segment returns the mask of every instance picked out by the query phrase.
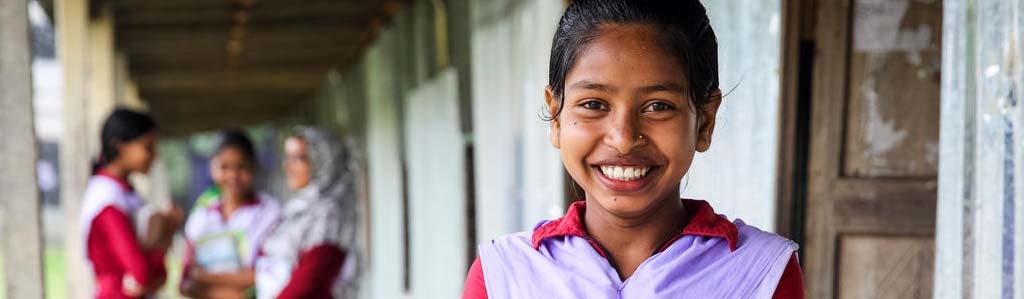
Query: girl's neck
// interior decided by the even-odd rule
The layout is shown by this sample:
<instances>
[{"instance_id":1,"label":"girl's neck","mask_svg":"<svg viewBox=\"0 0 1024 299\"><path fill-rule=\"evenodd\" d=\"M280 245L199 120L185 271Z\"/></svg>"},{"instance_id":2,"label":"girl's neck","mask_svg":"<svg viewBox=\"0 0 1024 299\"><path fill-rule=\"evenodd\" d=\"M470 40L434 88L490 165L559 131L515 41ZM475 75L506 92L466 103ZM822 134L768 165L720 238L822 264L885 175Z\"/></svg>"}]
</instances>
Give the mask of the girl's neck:
<instances>
[{"instance_id":1,"label":"girl's neck","mask_svg":"<svg viewBox=\"0 0 1024 299\"><path fill-rule=\"evenodd\" d=\"M248 192L243 194L224 194L221 200L221 212L224 219L230 219L231 215L239 208L245 204L249 197Z\"/></svg>"},{"instance_id":2,"label":"girl's neck","mask_svg":"<svg viewBox=\"0 0 1024 299\"><path fill-rule=\"evenodd\" d=\"M116 177L123 180L127 180L127 178L130 172L127 168L120 165L116 163L111 163L103 167L102 170L108 174Z\"/></svg>"},{"instance_id":3,"label":"girl's neck","mask_svg":"<svg viewBox=\"0 0 1024 299\"><path fill-rule=\"evenodd\" d=\"M661 246L679 233L683 228L685 213L681 200L675 198L663 199L659 206L654 208L648 213L628 218L615 215L589 200L583 216L583 222L587 231L591 238L603 247L622 279L628 278L642 262L648 258Z\"/></svg>"}]
</instances>

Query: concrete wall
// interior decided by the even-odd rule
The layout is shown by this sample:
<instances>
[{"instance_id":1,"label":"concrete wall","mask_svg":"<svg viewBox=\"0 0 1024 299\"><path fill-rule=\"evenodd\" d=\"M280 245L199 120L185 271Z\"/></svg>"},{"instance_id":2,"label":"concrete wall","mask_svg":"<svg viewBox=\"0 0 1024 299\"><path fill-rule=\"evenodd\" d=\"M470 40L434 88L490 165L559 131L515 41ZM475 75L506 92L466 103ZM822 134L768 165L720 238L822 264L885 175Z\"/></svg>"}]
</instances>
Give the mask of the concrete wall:
<instances>
[{"instance_id":1,"label":"concrete wall","mask_svg":"<svg viewBox=\"0 0 1024 299\"><path fill-rule=\"evenodd\" d=\"M544 88L547 84L548 64L552 37L564 7L560 1L540 0L522 1L471 1L472 81L473 140L475 144L476 236L479 243L504 234L531 229L540 221L561 216L565 210L563 167L557 150L549 143L548 124L541 119L544 103Z\"/></svg>"},{"instance_id":2,"label":"concrete wall","mask_svg":"<svg viewBox=\"0 0 1024 299\"><path fill-rule=\"evenodd\" d=\"M707 8L711 22L719 41L720 87L725 95L717 117L711 148L706 152L697 155L681 187L684 197L708 200L718 213L734 218L741 218L747 223L772 232L775 225L777 162L778 153L780 92L781 2L777 0L733 0L729 1L703 1Z\"/></svg>"}]
</instances>

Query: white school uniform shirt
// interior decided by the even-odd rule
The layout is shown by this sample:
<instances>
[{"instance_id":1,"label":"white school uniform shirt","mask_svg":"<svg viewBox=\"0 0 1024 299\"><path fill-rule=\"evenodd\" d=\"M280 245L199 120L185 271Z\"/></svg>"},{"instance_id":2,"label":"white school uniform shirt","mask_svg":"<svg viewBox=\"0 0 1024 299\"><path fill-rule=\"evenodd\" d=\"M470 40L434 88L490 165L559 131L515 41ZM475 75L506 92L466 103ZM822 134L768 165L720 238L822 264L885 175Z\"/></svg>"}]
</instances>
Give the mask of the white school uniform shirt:
<instances>
[{"instance_id":1,"label":"white school uniform shirt","mask_svg":"<svg viewBox=\"0 0 1024 299\"><path fill-rule=\"evenodd\" d=\"M119 180L110 175L102 173L90 177L85 190L80 217L81 237L83 244L88 244L88 237L91 231L91 225L93 221L103 209L110 206L115 208L129 217L136 229L136 237L142 238L146 228L146 221L138 221L138 219L148 219L148 217L140 217L139 213L143 210L144 202L131 188L127 183ZM88 245L84 246L86 258L88 255ZM91 261L87 259L87 263L91 266Z\"/></svg>"},{"instance_id":2,"label":"white school uniform shirt","mask_svg":"<svg viewBox=\"0 0 1024 299\"><path fill-rule=\"evenodd\" d=\"M193 244L205 236L227 232L240 233L244 235L245 244L239 244L244 250L241 261L243 266L252 267L255 258L258 254L263 241L276 224L280 216L280 207L276 199L264 194L258 194L253 202L248 203L240 207L232 214L230 219L224 219L220 211L221 205L219 200L208 207L195 210L188 218L184 230L185 236L189 243Z\"/></svg>"}]
</instances>

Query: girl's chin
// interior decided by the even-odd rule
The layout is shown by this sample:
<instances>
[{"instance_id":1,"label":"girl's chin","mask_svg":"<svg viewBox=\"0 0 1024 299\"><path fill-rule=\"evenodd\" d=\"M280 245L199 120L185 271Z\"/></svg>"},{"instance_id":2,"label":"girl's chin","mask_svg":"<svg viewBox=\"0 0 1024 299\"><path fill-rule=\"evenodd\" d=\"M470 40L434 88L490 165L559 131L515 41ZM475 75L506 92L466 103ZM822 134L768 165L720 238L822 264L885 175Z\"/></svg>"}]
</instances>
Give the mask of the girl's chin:
<instances>
[{"instance_id":1,"label":"girl's chin","mask_svg":"<svg viewBox=\"0 0 1024 299\"><path fill-rule=\"evenodd\" d=\"M221 192L226 196L235 197L244 197L246 192L245 191L231 188L221 188Z\"/></svg>"},{"instance_id":2,"label":"girl's chin","mask_svg":"<svg viewBox=\"0 0 1024 299\"><path fill-rule=\"evenodd\" d=\"M657 198L653 196L648 197L632 196L607 196L596 201L602 208L612 214L619 216L628 217L642 215L651 210L659 203L651 198Z\"/></svg>"}]
</instances>

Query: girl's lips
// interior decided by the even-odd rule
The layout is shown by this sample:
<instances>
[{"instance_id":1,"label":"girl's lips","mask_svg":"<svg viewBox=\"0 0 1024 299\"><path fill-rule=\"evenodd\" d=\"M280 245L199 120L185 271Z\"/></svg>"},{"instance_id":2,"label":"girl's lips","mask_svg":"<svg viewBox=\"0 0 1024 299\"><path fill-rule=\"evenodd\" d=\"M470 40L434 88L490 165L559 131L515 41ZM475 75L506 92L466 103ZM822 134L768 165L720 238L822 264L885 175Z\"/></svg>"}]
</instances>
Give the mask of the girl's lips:
<instances>
[{"instance_id":1,"label":"girl's lips","mask_svg":"<svg viewBox=\"0 0 1024 299\"><path fill-rule=\"evenodd\" d=\"M660 169L656 166L645 166L650 168L649 169L644 176L636 179L627 181L610 178L602 172L601 167L603 165L593 165L590 170L598 177L600 182L608 188L614 191L627 193L640 191L649 185L657 175L657 173Z\"/></svg>"}]
</instances>

